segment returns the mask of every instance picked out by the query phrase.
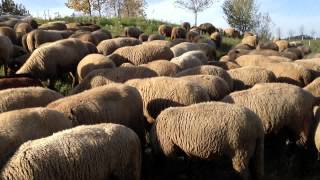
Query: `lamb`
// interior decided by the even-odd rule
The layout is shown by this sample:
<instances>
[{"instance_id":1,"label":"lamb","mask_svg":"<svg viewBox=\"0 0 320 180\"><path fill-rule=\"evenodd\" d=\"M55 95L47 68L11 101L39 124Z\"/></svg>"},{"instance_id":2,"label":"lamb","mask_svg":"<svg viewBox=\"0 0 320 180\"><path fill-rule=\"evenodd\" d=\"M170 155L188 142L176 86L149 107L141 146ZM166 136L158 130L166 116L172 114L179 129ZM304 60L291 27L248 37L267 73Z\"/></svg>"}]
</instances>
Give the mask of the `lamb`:
<instances>
[{"instance_id":1,"label":"lamb","mask_svg":"<svg viewBox=\"0 0 320 180\"><path fill-rule=\"evenodd\" d=\"M155 78L136 79L130 80L125 83L138 89L141 95L143 100L144 114L150 124L154 123L155 119L159 115L161 111L169 107L176 106L183 106L197 103L207 101L209 101L209 97L206 91L196 84L189 81L176 78L166 77L153 77Z\"/></svg>"},{"instance_id":2,"label":"lamb","mask_svg":"<svg viewBox=\"0 0 320 180\"><path fill-rule=\"evenodd\" d=\"M208 64L208 59L206 55L201 51L197 50L199 51L189 51L185 53L180 56L176 57L171 60L171 62L177 65L181 69L179 70L184 70L190 68L196 67L197 66L204 65Z\"/></svg>"},{"instance_id":3,"label":"lamb","mask_svg":"<svg viewBox=\"0 0 320 180\"><path fill-rule=\"evenodd\" d=\"M230 75L223 69L219 67L210 65L201 65L203 66L198 66L193 68L187 69L178 73L177 73L176 77L186 76L191 75L211 75L218 76L225 80L227 83L231 91L233 90L233 81Z\"/></svg>"},{"instance_id":4,"label":"lamb","mask_svg":"<svg viewBox=\"0 0 320 180\"><path fill-rule=\"evenodd\" d=\"M150 137L153 151L155 155L159 155L164 154L166 157L173 158L181 151L188 157L192 159L211 160L219 159L222 155L231 160L233 169L241 175L244 180L253 179L262 179L264 172L264 137L263 128L260 119L253 112L246 108L240 106L217 102L208 102L182 107L175 107L169 108L161 112L152 128Z\"/></svg>"},{"instance_id":5,"label":"lamb","mask_svg":"<svg viewBox=\"0 0 320 180\"><path fill-rule=\"evenodd\" d=\"M79 62L79 63L77 67L77 73L79 82L81 82L86 75L92 71L96 69L113 68L115 68L116 67L112 60L110 59L106 56L99 54L90 54L86 56Z\"/></svg>"},{"instance_id":6,"label":"lamb","mask_svg":"<svg viewBox=\"0 0 320 180\"><path fill-rule=\"evenodd\" d=\"M114 179L124 180L126 179L139 180L141 171L141 146L137 135L131 130L123 126L114 124L98 124L100 125L82 126L77 127L57 133L45 138L34 140L24 143L1 171L0 178L4 180L15 179L18 177L22 179L76 179L80 180L95 179Z\"/></svg>"},{"instance_id":7,"label":"lamb","mask_svg":"<svg viewBox=\"0 0 320 180\"><path fill-rule=\"evenodd\" d=\"M41 87L43 86L41 82L39 80L28 77L18 77L12 76L14 77L8 77L0 78L0 90L3 90L12 88L29 87L38 86L36 87Z\"/></svg>"},{"instance_id":8,"label":"lamb","mask_svg":"<svg viewBox=\"0 0 320 180\"><path fill-rule=\"evenodd\" d=\"M232 93L224 98L223 102L233 103L247 107L258 115L262 121L265 135L276 135L286 129L293 133L286 134L286 138L294 142L298 141L299 143L303 145L307 142L307 138L310 132L310 128L313 123L313 108L319 101L310 93L297 86L284 83L264 83L255 85L253 88L246 90Z\"/></svg>"},{"instance_id":9,"label":"lamb","mask_svg":"<svg viewBox=\"0 0 320 180\"><path fill-rule=\"evenodd\" d=\"M26 109L16 110L3 113L0 114L0 152L1 156L0 161L0 169L13 154L20 145L29 140L36 139L48 136L54 133L65 129L72 128L72 124L63 114L56 111L45 108L28 108Z\"/></svg>"},{"instance_id":10,"label":"lamb","mask_svg":"<svg viewBox=\"0 0 320 180\"><path fill-rule=\"evenodd\" d=\"M122 37L118 38L105 40L99 43L97 47L99 53L104 55L106 56L111 54L116 50L119 48L127 46L133 46L141 44L141 40L140 42L138 39L127 37Z\"/></svg>"},{"instance_id":11,"label":"lamb","mask_svg":"<svg viewBox=\"0 0 320 180\"><path fill-rule=\"evenodd\" d=\"M137 89L134 88L127 85L114 83L108 85L99 87L74 95L66 97L50 103L47 107L61 112L67 116L70 120L74 126L86 124L96 124L105 122L108 123L113 123L122 124L128 127L133 129L142 140L144 137L144 121L143 112L142 99Z\"/></svg>"},{"instance_id":12,"label":"lamb","mask_svg":"<svg viewBox=\"0 0 320 180\"><path fill-rule=\"evenodd\" d=\"M148 68L140 66L138 67L135 66L131 67L122 67L111 69L98 69L93 71L86 76L81 83L76 86L70 93L70 94L74 94L93 88L117 82L118 83L123 83L129 79L153 77L157 76L156 72Z\"/></svg>"},{"instance_id":13,"label":"lamb","mask_svg":"<svg viewBox=\"0 0 320 180\"><path fill-rule=\"evenodd\" d=\"M87 42L83 42L77 39L64 39L66 40L61 40L54 42L50 44L37 49L34 51L26 62L17 72L17 74L30 74L34 77L36 77L40 79L53 78L57 77L59 74L64 73L76 71L76 67L80 60L88 54L97 52L96 47L91 43Z\"/></svg>"},{"instance_id":14,"label":"lamb","mask_svg":"<svg viewBox=\"0 0 320 180\"><path fill-rule=\"evenodd\" d=\"M262 83L276 82L276 77L273 72L261 67L253 66L245 66L245 67L229 70L228 72L232 78L234 82L234 91L247 89L253 87L255 84Z\"/></svg>"},{"instance_id":15,"label":"lamb","mask_svg":"<svg viewBox=\"0 0 320 180\"><path fill-rule=\"evenodd\" d=\"M146 67L156 72L158 76L169 76L173 77L174 76L178 73L179 69L179 66L174 63L171 62L167 60L158 60L150 62L148 64L144 64L140 66Z\"/></svg>"},{"instance_id":16,"label":"lamb","mask_svg":"<svg viewBox=\"0 0 320 180\"><path fill-rule=\"evenodd\" d=\"M52 90L46 88L38 87L27 87L25 88L15 88L3 90L0 91L0 113L19 109L35 107L41 107L45 106L51 102L63 97L62 95Z\"/></svg>"},{"instance_id":17,"label":"lamb","mask_svg":"<svg viewBox=\"0 0 320 180\"><path fill-rule=\"evenodd\" d=\"M156 60L161 59L169 60L173 58L173 54L169 47L150 44L141 44L143 45L138 45L130 47L123 47L118 49L109 56L117 66L121 65L122 63L129 62L135 65L145 64L152 61Z\"/></svg>"},{"instance_id":18,"label":"lamb","mask_svg":"<svg viewBox=\"0 0 320 180\"><path fill-rule=\"evenodd\" d=\"M220 100L231 92L228 85L226 81L221 78L217 76L209 75L193 75L189 76L183 76L179 78L182 79L187 80L199 85L200 86L207 91L208 94L210 98L210 100L215 101L216 101Z\"/></svg>"},{"instance_id":19,"label":"lamb","mask_svg":"<svg viewBox=\"0 0 320 180\"><path fill-rule=\"evenodd\" d=\"M318 77L309 84L303 88L305 90L311 93L312 94L316 97L320 97L320 77Z\"/></svg>"}]
</instances>

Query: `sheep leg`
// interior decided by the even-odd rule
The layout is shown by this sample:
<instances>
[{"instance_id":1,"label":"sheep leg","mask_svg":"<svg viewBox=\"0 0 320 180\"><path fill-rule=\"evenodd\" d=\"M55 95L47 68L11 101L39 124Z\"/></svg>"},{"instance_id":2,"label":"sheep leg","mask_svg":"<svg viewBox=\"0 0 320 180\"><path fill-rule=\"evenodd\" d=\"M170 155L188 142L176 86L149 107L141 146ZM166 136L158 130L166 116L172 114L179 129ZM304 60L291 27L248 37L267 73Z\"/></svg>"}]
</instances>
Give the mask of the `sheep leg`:
<instances>
[{"instance_id":1,"label":"sheep leg","mask_svg":"<svg viewBox=\"0 0 320 180\"><path fill-rule=\"evenodd\" d=\"M233 168L242 178L244 180L249 180L250 176L249 169L249 159L247 153L245 151L237 150L235 153L234 157L232 158L232 162Z\"/></svg>"}]
</instances>

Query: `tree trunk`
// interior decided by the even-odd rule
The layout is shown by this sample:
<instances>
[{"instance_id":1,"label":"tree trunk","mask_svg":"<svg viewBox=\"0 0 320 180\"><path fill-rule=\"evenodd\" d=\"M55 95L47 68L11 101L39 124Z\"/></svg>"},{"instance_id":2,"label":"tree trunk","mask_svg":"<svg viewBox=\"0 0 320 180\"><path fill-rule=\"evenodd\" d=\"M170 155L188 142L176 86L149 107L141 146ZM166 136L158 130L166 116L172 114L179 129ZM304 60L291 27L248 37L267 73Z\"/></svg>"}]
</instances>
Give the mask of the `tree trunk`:
<instances>
[{"instance_id":1,"label":"tree trunk","mask_svg":"<svg viewBox=\"0 0 320 180\"><path fill-rule=\"evenodd\" d=\"M90 18L92 16L91 7L91 5L90 0L87 0L87 1L89 8L88 6L88 11Z\"/></svg>"},{"instance_id":2,"label":"tree trunk","mask_svg":"<svg viewBox=\"0 0 320 180\"><path fill-rule=\"evenodd\" d=\"M96 1L98 2L98 10L99 16L101 19L101 7L100 0Z\"/></svg>"},{"instance_id":3,"label":"tree trunk","mask_svg":"<svg viewBox=\"0 0 320 180\"><path fill-rule=\"evenodd\" d=\"M195 18L195 26L197 26L197 20L198 12L194 12Z\"/></svg>"}]
</instances>

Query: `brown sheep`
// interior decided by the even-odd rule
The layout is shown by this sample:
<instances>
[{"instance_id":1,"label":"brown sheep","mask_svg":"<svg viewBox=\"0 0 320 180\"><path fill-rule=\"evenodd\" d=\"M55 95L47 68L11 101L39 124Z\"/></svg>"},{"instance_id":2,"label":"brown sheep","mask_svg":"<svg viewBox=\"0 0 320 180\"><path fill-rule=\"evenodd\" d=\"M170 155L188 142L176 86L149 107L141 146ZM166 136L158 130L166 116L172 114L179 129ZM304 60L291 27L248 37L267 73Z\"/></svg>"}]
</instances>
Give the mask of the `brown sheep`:
<instances>
[{"instance_id":1,"label":"brown sheep","mask_svg":"<svg viewBox=\"0 0 320 180\"><path fill-rule=\"evenodd\" d=\"M124 47L120 48L115 51L109 56L117 66L120 66L122 63L129 62L135 65L145 64L152 61L160 59L164 59L169 60L173 58L173 54L169 47L150 44L143 44L141 45L132 46L128 47Z\"/></svg>"},{"instance_id":2,"label":"brown sheep","mask_svg":"<svg viewBox=\"0 0 320 180\"><path fill-rule=\"evenodd\" d=\"M79 82L81 82L85 77L85 76L91 72L96 69L113 68L115 68L116 67L112 60L110 59L106 56L99 54L90 54L86 56L79 62L79 63L77 67L77 73Z\"/></svg>"},{"instance_id":3,"label":"brown sheep","mask_svg":"<svg viewBox=\"0 0 320 180\"><path fill-rule=\"evenodd\" d=\"M0 78L0 90L2 90L14 88L31 87L35 86L42 87L43 87L42 83L39 80L28 77L3 77L5 78Z\"/></svg>"},{"instance_id":4,"label":"brown sheep","mask_svg":"<svg viewBox=\"0 0 320 180\"><path fill-rule=\"evenodd\" d=\"M176 75L177 74L179 70L179 66L167 60L158 60L150 62L148 64L144 64L140 66L146 67L154 71L159 75L157 76L170 76L172 77Z\"/></svg>"},{"instance_id":5,"label":"brown sheep","mask_svg":"<svg viewBox=\"0 0 320 180\"><path fill-rule=\"evenodd\" d=\"M134 87L138 89L141 95L143 100L144 114L150 124L154 123L156 118L160 113L163 110L169 107L180 106L184 106L188 105L202 102L209 101L209 97L206 91L196 84L190 81L184 80L178 78L164 77L156 77L152 78L140 79L135 79L127 81L126 84Z\"/></svg>"},{"instance_id":6,"label":"brown sheep","mask_svg":"<svg viewBox=\"0 0 320 180\"><path fill-rule=\"evenodd\" d=\"M11 56L13 52L13 45L9 38L6 36L4 36L0 35L0 64L3 64L4 66L5 75L9 74L8 73L8 66L10 63Z\"/></svg>"},{"instance_id":7,"label":"brown sheep","mask_svg":"<svg viewBox=\"0 0 320 180\"><path fill-rule=\"evenodd\" d=\"M316 97L320 97L320 77L317 78L311 82L311 83L304 87L304 91L305 90L309 92L315 96Z\"/></svg>"},{"instance_id":8,"label":"brown sheep","mask_svg":"<svg viewBox=\"0 0 320 180\"><path fill-rule=\"evenodd\" d=\"M26 34L32 31L33 30L32 26L28 23L24 22L19 22L21 23L17 23L14 27L14 30L16 34L17 41L18 43L16 44L21 45L22 45L22 37Z\"/></svg>"},{"instance_id":9,"label":"brown sheep","mask_svg":"<svg viewBox=\"0 0 320 180\"><path fill-rule=\"evenodd\" d=\"M199 27L201 31L201 34L206 34L206 33L210 35L216 31L216 28L210 23L202 23L204 24L200 24Z\"/></svg>"},{"instance_id":10,"label":"brown sheep","mask_svg":"<svg viewBox=\"0 0 320 180\"><path fill-rule=\"evenodd\" d=\"M242 67L237 64L233 62L229 61L223 61L219 60L221 61L208 61L208 65L210 65L217 66L224 69L225 70L229 70L234 69Z\"/></svg>"},{"instance_id":11,"label":"brown sheep","mask_svg":"<svg viewBox=\"0 0 320 180\"><path fill-rule=\"evenodd\" d=\"M246 36L248 37L244 37L241 42L243 44L244 44L248 45L252 47L256 47L258 44L258 40L257 36Z\"/></svg>"},{"instance_id":12,"label":"brown sheep","mask_svg":"<svg viewBox=\"0 0 320 180\"><path fill-rule=\"evenodd\" d=\"M99 43L97 47L99 53L104 55L106 56L111 54L116 50L119 48L127 46L133 46L141 44L141 40L140 42L138 39L127 37L122 37L118 38L105 40Z\"/></svg>"},{"instance_id":13,"label":"brown sheep","mask_svg":"<svg viewBox=\"0 0 320 180\"><path fill-rule=\"evenodd\" d=\"M22 179L64 179L64 178L81 180L94 179L98 180L103 179L121 179L140 180L141 166L142 157L141 156L141 145L137 136L133 131L121 125L111 124L98 124L100 125L82 126L60 132L48 137L27 142L22 145L0 173L0 178L4 180L14 179L18 177Z\"/></svg>"},{"instance_id":14,"label":"brown sheep","mask_svg":"<svg viewBox=\"0 0 320 180\"><path fill-rule=\"evenodd\" d=\"M9 27L0 27L0 35L6 36L10 39L13 44L17 44L17 39L15 31L11 28Z\"/></svg>"},{"instance_id":15,"label":"brown sheep","mask_svg":"<svg viewBox=\"0 0 320 180\"><path fill-rule=\"evenodd\" d=\"M136 27L125 27L124 30L124 35L127 37L132 37L138 39L140 34L144 33L138 28Z\"/></svg>"},{"instance_id":16,"label":"brown sheep","mask_svg":"<svg viewBox=\"0 0 320 180\"><path fill-rule=\"evenodd\" d=\"M84 78L82 82L75 87L71 92L70 94L74 94L93 88L117 82L118 83L123 83L130 79L142 78L153 77L157 76L156 72L148 68L139 66L140 67L134 66L133 65L129 67L122 67L111 69L98 69L91 72Z\"/></svg>"},{"instance_id":17,"label":"brown sheep","mask_svg":"<svg viewBox=\"0 0 320 180\"><path fill-rule=\"evenodd\" d=\"M274 42L278 47L280 52L284 51L285 49L289 48L289 42L286 40L279 40Z\"/></svg>"},{"instance_id":18,"label":"brown sheep","mask_svg":"<svg viewBox=\"0 0 320 180\"><path fill-rule=\"evenodd\" d=\"M163 154L169 158L175 158L180 152L184 152L185 156L192 159L199 159L208 161L217 161L223 157L231 160L233 169L241 175L244 180L255 179L262 179L264 172L264 139L263 128L260 119L253 112L246 108L240 106L217 102L210 102L208 103L201 103L184 107L171 107L161 112L152 128L150 135L152 148L155 155L159 155Z\"/></svg>"},{"instance_id":19,"label":"brown sheep","mask_svg":"<svg viewBox=\"0 0 320 180\"><path fill-rule=\"evenodd\" d=\"M94 45L98 45L99 43L98 39L94 36L93 36L91 32L83 32L81 33L77 33L73 34L68 38L76 38L81 40L82 41L86 42L90 42L94 44Z\"/></svg>"},{"instance_id":20,"label":"brown sheep","mask_svg":"<svg viewBox=\"0 0 320 180\"><path fill-rule=\"evenodd\" d=\"M185 39L186 38L186 34L187 32L184 28L178 27L174 27L172 30L171 36L171 40L173 40L179 38Z\"/></svg>"},{"instance_id":21,"label":"brown sheep","mask_svg":"<svg viewBox=\"0 0 320 180\"><path fill-rule=\"evenodd\" d=\"M247 54L251 55L257 55L272 56L281 56L281 55L278 51L267 49L262 49L258 50L254 50L250 51L251 52Z\"/></svg>"},{"instance_id":22,"label":"brown sheep","mask_svg":"<svg viewBox=\"0 0 320 180\"><path fill-rule=\"evenodd\" d=\"M141 34L140 34L138 39L142 42L144 42L148 41L149 36L147 34L143 33Z\"/></svg>"},{"instance_id":23,"label":"brown sheep","mask_svg":"<svg viewBox=\"0 0 320 180\"><path fill-rule=\"evenodd\" d=\"M160 25L158 29L158 33L162 35L167 37L171 37L172 30L172 26L163 24L164 25Z\"/></svg>"},{"instance_id":24,"label":"brown sheep","mask_svg":"<svg viewBox=\"0 0 320 180\"><path fill-rule=\"evenodd\" d=\"M275 43L271 41L266 41L268 42L259 42L258 46L257 47L258 50L264 49L275 50L275 51L279 51L279 47Z\"/></svg>"},{"instance_id":25,"label":"brown sheep","mask_svg":"<svg viewBox=\"0 0 320 180\"><path fill-rule=\"evenodd\" d=\"M187 69L178 73L177 73L176 77L186 76L191 75L212 75L217 76L225 80L227 83L231 91L233 90L233 81L230 75L225 70L221 68L216 66L206 65L201 65L203 66L198 66L193 68Z\"/></svg>"},{"instance_id":26,"label":"brown sheep","mask_svg":"<svg viewBox=\"0 0 320 180\"><path fill-rule=\"evenodd\" d=\"M247 89L252 87L256 84L261 83L265 83L276 82L276 77L273 72L268 70L261 67L253 66L245 66L245 67L229 70L228 72L233 79L234 81L234 91Z\"/></svg>"},{"instance_id":27,"label":"brown sheep","mask_svg":"<svg viewBox=\"0 0 320 180\"><path fill-rule=\"evenodd\" d=\"M231 28L226 28L228 29L224 29L224 34L226 37L235 38L240 38L240 34L239 31L235 30L237 29Z\"/></svg>"},{"instance_id":28,"label":"brown sheep","mask_svg":"<svg viewBox=\"0 0 320 180\"><path fill-rule=\"evenodd\" d=\"M165 36L158 34L151 34L150 36L149 34L148 41L161 40L165 40Z\"/></svg>"},{"instance_id":29,"label":"brown sheep","mask_svg":"<svg viewBox=\"0 0 320 180\"><path fill-rule=\"evenodd\" d=\"M144 125L143 108L142 99L137 89L134 88L127 85L114 83L108 85L99 87L74 95L65 97L51 103L47 105L47 107L58 111L63 113L71 121L74 126L87 124L110 123L115 123L124 125L134 130L141 139L142 141L144 138Z\"/></svg>"},{"instance_id":30,"label":"brown sheep","mask_svg":"<svg viewBox=\"0 0 320 180\"><path fill-rule=\"evenodd\" d=\"M315 58L313 59L306 59L294 61L294 63L298 64L304 67L309 70L310 70L313 75L313 79L314 79L320 76L320 58Z\"/></svg>"},{"instance_id":31,"label":"brown sheep","mask_svg":"<svg viewBox=\"0 0 320 180\"><path fill-rule=\"evenodd\" d=\"M181 25L181 27L185 29L187 33L188 32L189 32L191 28L191 26L189 22L183 22Z\"/></svg>"},{"instance_id":32,"label":"brown sheep","mask_svg":"<svg viewBox=\"0 0 320 180\"><path fill-rule=\"evenodd\" d=\"M38 29L49 30L67 30L67 28L66 24L59 22L48 22L50 23L43 24L37 28L40 28Z\"/></svg>"},{"instance_id":33,"label":"brown sheep","mask_svg":"<svg viewBox=\"0 0 320 180\"><path fill-rule=\"evenodd\" d=\"M294 142L299 141L303 146L306 142L310 132L310 128L313 124L313 107L318 103L316 98L310 93L297 86L284 83L265 83L256 85L252 88L247 90L232 93L224 98L222 101L244 106L256 113L262 121L264 131L266 135L276 135L287 128L291 133L284 135L290 140Z\"/></svg>"},{"instance_id":34,"label":"brown sheep","mask_svg":"<svg viewBox=\"0 0 320 180\"><path fill-rule=\"evenodd\" d=\"M0 152L1 156L0 161L0 170L6 162L14 153L19 146L25 142L29 140L37 139L51 135L55 132L57 132L65 129L72 128L72 124L63 114L56 111L45 108L25 108L27 109L16 110L3 113L0 114Z\"/></svg>"},{"instance_id":35,"label":"brown sheep","mask_svg":"<svg viewBox=\"0 0 320 180\"><path fill-rule=\"evenodd\" d=\"M109 31L100 29L100 30L93 31L91 34L95 37L98 43L98 45L101 41L109 39L112 39L112 35Z\"/></svg>"},{"instance_id":36,"label":"brown sheep","mask_svg":"<svg viewBox=\"0 0 320 180\"><path fill-rule=\"evenodd\" d=\"M256 35L251 32L245 32L244 31L243 38L245 38L249 36L253 36Z\"/></svg>"},{"instance_id":37,"label":"brown sheep","mask_svg":"<svg viewBox=\"0 0 320 180\"><path fill-rule=\"evenodd\" d=\"M188 33L187 31L186 38L189 42L197 42L200 37L200 34L196 31L189 31Z\"/></svg>"},{"instance_id":38,"label":"brown sheep","mask_svg":"<svg viewBox=\"0 0 320 180\"><path fill-rule=\"evenodd\" d=\"M210 35L210 39L214 41L216 45L217 48L220 48L221 46L222 41L222 37L220 33L219 32L215 32Z\"/></svg>"}]
</instances>

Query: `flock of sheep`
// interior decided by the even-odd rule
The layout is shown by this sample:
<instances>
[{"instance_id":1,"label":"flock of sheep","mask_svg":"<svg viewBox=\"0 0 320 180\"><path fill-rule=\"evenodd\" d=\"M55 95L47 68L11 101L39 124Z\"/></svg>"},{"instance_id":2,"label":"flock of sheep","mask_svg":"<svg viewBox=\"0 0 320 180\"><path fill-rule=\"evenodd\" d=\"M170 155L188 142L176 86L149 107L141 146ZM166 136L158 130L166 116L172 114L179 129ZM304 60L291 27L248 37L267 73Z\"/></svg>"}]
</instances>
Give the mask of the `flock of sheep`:
<instances>
[{"instance_id":1,"label":"flock of sheep","mask_svg":"<svg viewBox=\"0 0 320 180\"><path fill-rule=\"evenodd\" d=\"M182 158L185 164L194 160L219 162L225 160L230 163L235 173L245 180L264 178L265 151L267 146L277 149L290 145L310 149L320 148L320 128L316 129L320 114L320 55L311 53L310 48L283 40L259 42L257 36L248 32L241 36L239 32L232 28L223 30L215 28L212 24L207 23L191 28L189 23L183 23L179 28L161 24L158 34L146 35L138 27L126 27L122 37L112 37L111 33L93 24L52 22L39 26L32 18L3 16L0 19L0 62L4 67L6 76L0 79L0 179L6 180L21 179L105 179L133 180L146 179L151 176L147 166L161 168L169 162ZM65 97L53 89L54 82L67 72L73 76L73 90ZM227 55L217 59L216 51L225 36L232 37L243 37L242 42L231 49Z\"/></svg>"}]
</instances>

